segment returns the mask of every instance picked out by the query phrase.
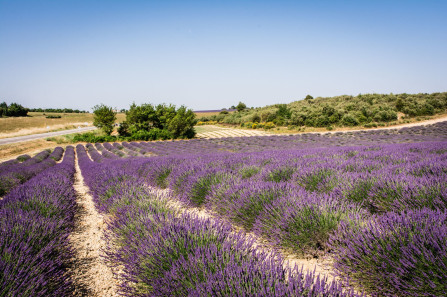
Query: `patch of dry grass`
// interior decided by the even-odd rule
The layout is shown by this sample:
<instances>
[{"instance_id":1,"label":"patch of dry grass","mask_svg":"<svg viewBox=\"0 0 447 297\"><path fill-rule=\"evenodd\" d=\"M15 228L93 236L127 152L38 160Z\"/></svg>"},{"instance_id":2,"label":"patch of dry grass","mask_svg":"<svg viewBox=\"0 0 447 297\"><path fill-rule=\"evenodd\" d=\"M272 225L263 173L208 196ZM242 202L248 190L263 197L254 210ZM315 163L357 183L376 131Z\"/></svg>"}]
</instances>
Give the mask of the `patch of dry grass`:
<instances>
[{"instance_id":1,"label":"patch of dry grass","mask_svg":"<svg viewBox=\"0 0 447 297\"><path fill-rule=\"evenodd\" d=\"M0 118L0 138L4 138L27 135L39 133L51 132L61 130L73 129L81 126L92 125L93 121L93 113L87 113L82 114L72 113L52 113L30 112L28 117L20 117ZM121 113L117 113L117 122L122 122L125 118L125 114ZM58 119L47 119L46 115L62 116Z\"/></svg>"},{"instance_id":2,"label":"patch of dry grass","mask_svg":"<svg viewBox=\"0 0 447 297\"><path fill-rule=\"evenodd\" d=\"M43 150L48 148L52 149L59 145L56 143L51 141L47 141L43 139L39 139L37 140L29 141L10 144L0 145L0 162L2 162L15 158L20 155L24 154L28 154L32 156Z\"/></svg>"},{"instance_id":3,"label":"patch of dry grass","mask_svg":"<svg viewBox=\"0 0 447 297\"><path fill-rule=\"evenodd\" d=\"M215 115L219 115L221 111L216 111L214 112L195 112L196 117L199 119L203 117L209 117ZM227 113L232 113L236 111L230 111Z\"/></svg>"},{"instance_id":4,"label":"patch of dry grass","mask_svg":"<svg viewBox=\"0 0 447 297\"><path fill-rule=\"evenodd\" d=\"M195 112L196 117L200 119L202 117L207 117L215 115L217 115L221 112L218 111L216 112Z\"/></svg>"}]
</instances>

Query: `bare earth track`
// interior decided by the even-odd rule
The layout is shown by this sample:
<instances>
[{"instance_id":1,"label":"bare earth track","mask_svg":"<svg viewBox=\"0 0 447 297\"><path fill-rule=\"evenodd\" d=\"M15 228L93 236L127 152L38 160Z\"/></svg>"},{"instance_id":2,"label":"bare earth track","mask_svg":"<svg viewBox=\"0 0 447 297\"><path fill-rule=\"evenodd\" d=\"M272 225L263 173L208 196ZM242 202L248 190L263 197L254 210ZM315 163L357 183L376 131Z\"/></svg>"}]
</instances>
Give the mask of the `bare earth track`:
<instances>
[{"instance_id":1,"label":"bare earth track","mask_svg":"<svg viewBox=\"0 0 447 297\"><path fill-rule=\"evenodd\" d=\"M106 226L103 216L97 212L92 197L88 192L88 187L85 186L82 174L79 167L77 157L76 159L76 170L74 188L77 193L77 202L79 207L76 215L75 222L76 226L74 231L70 238L70 241L75 251L74 267L72 273L74 282L76 289L75 296L99 296L103 297L110 296L118 296L117 291L118 282L114 279L112 269L106 265L104 260L101 256L101 251L105 248L106 244L102 238L103 232Z\"/></svg>"}]
</instances>

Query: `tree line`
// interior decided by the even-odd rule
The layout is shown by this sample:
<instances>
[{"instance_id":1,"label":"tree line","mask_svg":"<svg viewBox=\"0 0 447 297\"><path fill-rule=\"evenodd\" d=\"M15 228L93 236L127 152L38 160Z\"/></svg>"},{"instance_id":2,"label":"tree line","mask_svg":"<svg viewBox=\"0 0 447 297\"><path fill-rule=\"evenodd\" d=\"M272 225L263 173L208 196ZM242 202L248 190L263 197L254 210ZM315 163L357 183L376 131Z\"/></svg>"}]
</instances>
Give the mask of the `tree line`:
<instances>
[{"instance_id":1,"label":"tree line","mask_svg":"<svg viewBox=\"0 0 447 297\"><path fill-rule=\"evenodd\" d=\"M21 105L17 103L11 103L9 106L6 102L2 102L1 104L0 102L0 117L20 117L27 116L29 109L24 107Z\"/></svg>"},{"instance_id":2,"label":"tree line","mask_svg":"<svg viewBox=\"0 0 447 297\"><path fill-rule=\"evenodd\" d=\"M164 139L193 138L196 134L194 127L197 121L195 114L192 110L182 106L178 108L174 105L160 104L156 105L148 104L136 105L134 102L126 112L126 120L119 124L117 131L119 140L149 140ZM93 125L101 129L108 136L113 132L116 119L116 112L112 107L101 104L93 107L94 120ZM109 137L103 137L98 139L108 141Z\"/></svg>"},{"instance_id":3,"label":"tree line","mask_svg":"<svg viewBox=\"0 0 447 297\"><path fill-rule=\"evenodd\" d=\"M64 113L88 113L88 111L80 110L76 109L64 108L63 109L59 108L44 108L46 109L40 108L35 108L33 109L29 109L30 112L39 112Z\"/></svg>"}]
</instances>

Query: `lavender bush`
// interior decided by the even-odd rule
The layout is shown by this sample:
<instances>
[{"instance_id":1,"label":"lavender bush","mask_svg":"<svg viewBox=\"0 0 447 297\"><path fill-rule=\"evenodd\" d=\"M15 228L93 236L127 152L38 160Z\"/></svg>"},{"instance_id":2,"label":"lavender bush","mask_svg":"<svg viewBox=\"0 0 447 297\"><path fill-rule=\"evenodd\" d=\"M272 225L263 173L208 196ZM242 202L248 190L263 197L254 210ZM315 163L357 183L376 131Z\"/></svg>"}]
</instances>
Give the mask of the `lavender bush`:
<instances>
[{"instance_id":1,"label":"lavender bush","mask_svg":"<svg viewBox=\"0 0 447 297\"><path fill-rule=\"evenodd\" d=\"M279 255L258 251L249 237L242 233L234 233L230 225L219 220L204 219L194 215L186 214L180 215L169 207L168 197L142 186L144 182L136 173L134 165L143 162L143 158L124 161L119 160L97 163L90 160L80 144L77 148L79 162L86 181L92 191L96 203L101 211L114 214L116 218L109 224L107 239L113 248L107 249L107 257L111 264L124 267L121 277L124 281L121 292L128 296L201 296L211 285L215 296L257 296L261 292L271 296L303 295L310 296L356 296L352 291L342 289L340 284L321 279L310 272L306 274L298 269L284 268L283 261ZM228 276L223 280L222 275Z\"/></svg>"},{"instance_id":2,"label":"lavender bush","mask_svg":"<svg viewBox=\"0 0 447 297\"><path fill-rule=\"evenodd\" d=\"M67 271L67 266L72 256L71 250L68 243L68 236L72 229L75 207L75 193L72 186L74 171L74 151L72 147L67 147L64 159L60 164L46 170L13 190L0 201L0 228L2 236L0 236L0 296L59 296L71 294L71 285Z\"/></svg>"},{"instance_id":3,"label":"lavender bush","mask_svg":"<svg viewBox=\"0 0 447 297\"><path fill-rule=\"evenodd\" d=\"M387 296L444 296L447 288L447 212L438 210L420 209L422 210L410 210L400 213L390 212L378 217L374 217L358 227L348 223L342 223L336 235L332 238L333 254L335 261L334 266L341 276L357 283L368 290L374 295Z\"/></svg>"},{"instance_id":4,"label":"lavender bush","mask_svg":"<svg viewBox=\"0 0 447 297\"><path fill-rule=\"evenodd\" d=\"M171 260L165 257L169 264L155 261L159 266L166 265L167 270L154 276L145 265L144 258L155 259L151 252L157 244L174 248L172 241L181 239L175 237L171 240L167 233L156 242L154 232L158 232L179 218L166 204L148 202L160 200L145 184L161 188L170 188L175 197L190 206L205 208L215 213L222 219L243 227L245 231L253 231L278 247L289 249L296 254L332 255L336 258L335 267L342 277L376 295L396 295L401 296L423 294L416 289L416 284L425 289L428 296L441 296L446 277L440 272L434 278L428 271L429 263L435 263L432 270L441 272L445 261L442 253L432 252L425 242L393 253L394 246L405 247L405 242L400 242L388 234L396 234L397 239L415 238L409 226L398 224L405 219L415 222L423 221L422 217L410 214L420 212L444 214L447 197L447 142L427 142L404 144L377 144L407 135L391 132L387 135L377 134L378 143L366 146L320 147L327 144L324 136L310 136L305 140L311 142L310 148L279 150L279 146L300 148L301 143L292 143L285 137L274 137L264 146L254 136L241 150L250 151L243 153L217 152L228 149L228 139L220 139L220 143L209 144L201 140L182 141L139 144L154 153L169 152L169 157L135 158L96 163L85 157L85 179L94 191L95 200L100 210L117 215L119 224L110 226L110 240L118 240L123 249L116 254L110 254L110 260L126 266L127 285L123 288L126 294L164 295L168 291L180 295L199 295L208 290L216 295L250 295L255 289L264 294L293 295L289 289L294 280L269 287L257 286L257 280L264 284L269 281L260 281L265 270L254 272L257 278L249 278L250 272L239 259L234 267L231 261L215 270L217 262L213 259L229 257L224 250L214 242ZM437 245L443 243L443 226L436 224L431 228L421 227L427 238L436 239ZM405 266L405 259L419 259L421 250L428 255L424 265ZM378 254L374 243L381 235L388 244ZM236 281L243 275L252 280L247 288ZM390 278L381 274L384 260L388 263ZM412 280L406 271L410 266L415 276ZM312 288L319 288L317 279L312 278ZM249 264L252 254L243 252ZM399 215L401 219L384 219ZM203 149L204 153L198 155L193 153ZM140 251L146 254L138 259ZM183 281L179 275L188 275ZM269 151L249 152L256 149ZM165 208L161 211L157 210L160 205ZM380 230L369 237L374 230ZM275 277L272 283L278 284ZM161 284L155 289L155 283Z\"/></svg>"},{"instance_id":5,"label":"lavender bush","mask_svg":"<svg viewBox=\"0 0 447 297\"><path fill-rule=\"evenodd\" d=\"M105 149L119 157L125 157L126 155L126 154L113 146L112 144L108 143L103 143L103 145Z\"/></svg>"},{"instance_id":6,"label":"lavender bush","mask_svg":"<svg viewBox=\"0 0 447 297\"><path fill-rule=\"evenodd\" d=\"M13 163L0 168L0 197L18 185L28 180L32 177L35 176L46 169L55 165L57 160L58 162L63 155L64 149L60 147L56 147L52 153L47 150L42 151L32 158L27 158L24 162L20 163Z\"/></svg>"}]
</instances>

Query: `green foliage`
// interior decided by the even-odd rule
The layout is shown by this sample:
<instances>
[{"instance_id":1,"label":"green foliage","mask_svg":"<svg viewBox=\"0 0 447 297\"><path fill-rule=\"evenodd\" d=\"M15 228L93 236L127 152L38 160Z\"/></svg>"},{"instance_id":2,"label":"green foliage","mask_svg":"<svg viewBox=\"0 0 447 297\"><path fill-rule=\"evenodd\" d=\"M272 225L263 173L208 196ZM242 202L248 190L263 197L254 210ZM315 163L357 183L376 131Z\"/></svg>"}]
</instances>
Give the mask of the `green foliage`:
<instances>
[{"instance_id":1,"label":"green foliage","mask_svg":"<svg viewBox=\"0 0 447 297\"><path fill-rule=\"evenodd\" d=\"M86 111L76 109L75 110L68 108L48 108L44 109L40 108L36 108L32 109L29 109L30 112L40 112L59 113L89 113Z\"/></svg>"},{"instance_id":2,"label":"green foliage","mask_svg":"<svg viewBox=\"0 0 447 297\"><path fill-rule=\"evenodd\" d=\"M103 130L106 135L110 135L113 130L113 126L116 119L116 113L113 109L112 107L107 106L103 104L101 104L93 107L94 118L93 125Z\"/></svg>"},{"instance_id":3,"label":"green foliage","mask_svg":"<svg viewBox=\"0 0 447 297\"><path fill-rule=\"evenodd\" d=\"M327 248L326 246L329 239L329 234L336 229L343 215L342 213L332 210L322 210L315 206L308 206L300 208L295 216L288 218L288 223L286 229L290 232L285 232L286 235L281 237L281 244L292 249L298 253L304 250L311 251L315 251Z\"/></svg>"},{"instance_id":4,"label":"green foliage","mask_svg":"<svg viewBox=\"0 0 447 297\"><path fill-rule=\"evenodd\" d=\"M129 125L127 121L124 121L120 123L118 128L117 131L118 132L120 136L130 136L130 134L131 134L129 129L130 129Z\"/></svg>"},{"instance_id":5,"label":"green foliage","mask_svg":"<svg viewBox=\"0 0 447 297\"><path fill-rule=\"evenodd\" d=\"M378 127L377 123L373 122L372 123L368 123L363 126L366 128L376 128Z\"/></svg>"},{"instance_id":6,"label":"green foliage","mask_svg":"<svg viewBox=\"0 0 447 297\"><path fill-rule=\"evenodd\" d=\"M397 110L400 111L402 110L404 106L404 102L403 102L402 98L401 98L397 99L397 100L395 105Z\"/></svg>"},{"instance_id":7,"label":"green foliage","mask_svg":"<svg viewBox=\"0 0 447 297\"><path fill-rule=\"evenodd\" d=\"M260 123L261 121L261 117L256 113L254 114L253 115L251 119L251 122L256 123Z\"/></svg>"},{"instance_id":8,"label":"green foliage","mask_svg":"<svg viewBox=\"0 0 447 297\"><path fill-rule=\"evenodd\" d=\"M108 135L98 135L92 132L85 132L87 133L78 134L74 135L73 140L73 142L85 142L94 143L113 142L118 141L118 138L114 136Z\"/></svg>"},{"instance_id":9,"label":"green foliage","mask_svg":"<svg viewBox=\"0 0 447 297\"><path fill-rule=\"evenodd\" d=\"M46 118L49 119L56 119L61 118L61 115L47 115Z\"/></svg>"},{"instance_id":10,"label":"green foliage","mask_svg":"<svg viewBox=\"0 0 447 297\"><path fill-rule=\"evenodd\" d=\"M309 100L314 99L311 95L307 95L305 98L305 100Z\"/></svg>"},{"instance_id":11,"label":"green foliage","mask_svg":"<svg viewBox=\"0 0 447 297\"><path fill-rule=\"evenodd\" d=\"M25 108L21 105L17 103L12 103L8 106L6 102L2 102L1 104L0 102L0 117L6 116L9 117L26 117L29 110L28 108Z\"/></svg>"},{"instance_id":12,"label":"green foliage","mask_svg":"<svg viewBox=\"0 0 447 297\"><path fill-rule=\"evenodd\" d=\"M350 114L347 114L343 116L342 120L342 124L348 126L355 126L359 124L359 122L354 116Z\"/></svg>"},{"instance_id":13,"label":"green foliage","mask_svg":"<svg viewBox=\"0 0 447 297\"><path fill-rule=\"evenodd\" d=\"M420 94L361 94L357 96L350 96L346 95L333 97L322 97L314 98L309 95L303 100L293 102L289 104L279 104L253 109L239 108L240 112L209 117L210 120L228 124L239 125L245 127L258 123L257 130L266 123L271 122L275 126L294 126L323 127L369 125L383 126L387 123L398 120L397 112L402 112L407 117L428 116L447 111L447 93Z\"/></svg>"},{"instance_id":14,"label":"green foliage","mask_svg":"<svg viewBox=\"0 0 447 297\"><path fill-rule=\"evenodd\" d=\"M167 139L178 138L193 138L195 134L194 126L197 122L196 117L193 111L183 106L177 109L174 105L161 104L154 106L151 104L143 104L138 107L134 102L126 114L126 121L122 124L118 130L121 136L131 137L129 139L142 140Z\"/></svg>"},{"instance_id":15,"label":"green foliage","mask_svg":"<svg viewBox=\"0 0 447 297\"><path fill-rule=\"evenodd\" d=\"M245 106L247 105L241 102L239 102L237 106L236 105L236 110L237 108L238 112L240 112L246 109L247 107Z\"/></svg>"},{"instance_id":16,"label":"green foliage","mask_svg":"<svg viewBox=\"0 0 447 297\"><path fill-rule=\"evenodd\" d=\"M173 135L174 138L191 138L195 136L194 126L197 122L195 117L195 113L190 109L186 109L186 106L181 106L177 111L175 116L169 121L168 128L169 132Z\"/></svg>"},{"instance_id":17,"label":"green foliage","mask_svg":"<svg viewBox=\"0 0 447 297\"><path fill-rule=\"evenodd\" d=\"M250 178L255 175L260 171L260 168L255 166L248 166L240 169L239 172L240 174L242 179L245 179Z\"/></svg>"},{"instance_id":18,"label":"green foliage","mask_svg":"<svg viewBox=\"0 0 447 297\"><path fill-rule=\"evenodd\" d=\"M264 124L264 129L265 129L269 130L274 128L276 127L274 123L270 122L268 122Z\"/></svg>"},{"instance_id":19,"label":"green foliage","mask_svg":"<svg viewBox=\"0 0 447 297\"><path fill-rule=\"evenodd\" d=\"M135 141L140 140L144 141L157 140L164 140L173 139L173 138L172 134L168 131L169 130L163 129L154 128L148 131L144 130L140 130L133 133L129 136L123 138L129 141Z\"/></svg>"}]
</instances>

